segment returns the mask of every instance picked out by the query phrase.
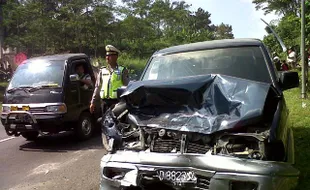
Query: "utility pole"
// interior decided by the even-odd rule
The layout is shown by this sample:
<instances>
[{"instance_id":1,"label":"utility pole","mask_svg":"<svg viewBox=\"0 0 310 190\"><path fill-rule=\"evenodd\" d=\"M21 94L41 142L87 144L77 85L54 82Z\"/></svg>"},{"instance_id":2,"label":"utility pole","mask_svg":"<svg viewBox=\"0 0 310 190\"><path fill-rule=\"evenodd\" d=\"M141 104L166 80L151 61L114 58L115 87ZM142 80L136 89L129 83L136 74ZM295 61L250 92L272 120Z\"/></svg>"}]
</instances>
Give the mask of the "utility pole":
<instances>
[{"instance_id":1,"label":"utility pole","mask_svg":"<svg viewBox=\"0 0 310 190\"><path fill-rule=\"evenodd\" d=\"M306 99L307 98L306 87L306 82L307 72L306 74L307 68L306 70L307 65L305 59L305 0L301 0L301 56L302 74L302 84L301 97L302 99Z\"/></svg>"},{"instance_id":2,"label":"utility pole","mask_svg":"<svg viewBox=\"0 0 310 190\"><path fill-rule=\"evenodd\" d=\"M0 60L3 60L3 55L4 39L4 32L3 17L3 10L2 8L5 3L6 5L6 0L0 0Z\"/></svg>"}]
</instances>

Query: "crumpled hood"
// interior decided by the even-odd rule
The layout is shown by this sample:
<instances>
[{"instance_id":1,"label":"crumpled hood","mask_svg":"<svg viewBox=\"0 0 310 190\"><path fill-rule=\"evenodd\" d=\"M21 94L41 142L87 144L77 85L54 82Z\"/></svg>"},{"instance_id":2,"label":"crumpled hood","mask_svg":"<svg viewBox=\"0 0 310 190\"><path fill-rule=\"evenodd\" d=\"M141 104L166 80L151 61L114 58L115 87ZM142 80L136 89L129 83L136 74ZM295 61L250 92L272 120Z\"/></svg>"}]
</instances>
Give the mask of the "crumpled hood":
<instances>
[{"instance_id":1,"label":"crumpled hood","mask_svg":"<svg viewBox=\"0 0 310 190\"><path fill-rule=\"evenodd\" d=\"M211 134L215 132L247 125L258 122L263 118L263 111L268 92L271 84L257 82L221 75L205 75L172 80L150 81L140 81L129 84L125 92L123 93L122 98L126 102L129 109L129 116L137 125L142 126L164 128L173 130Z\"/></svg>"}]
</instances>

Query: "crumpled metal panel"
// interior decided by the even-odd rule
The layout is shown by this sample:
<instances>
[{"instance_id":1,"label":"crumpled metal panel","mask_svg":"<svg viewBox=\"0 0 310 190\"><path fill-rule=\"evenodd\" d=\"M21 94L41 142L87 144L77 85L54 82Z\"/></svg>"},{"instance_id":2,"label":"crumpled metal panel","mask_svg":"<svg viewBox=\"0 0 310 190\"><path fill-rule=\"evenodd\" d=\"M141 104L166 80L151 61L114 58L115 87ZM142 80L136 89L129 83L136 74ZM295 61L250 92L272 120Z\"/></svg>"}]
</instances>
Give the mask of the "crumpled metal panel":
<instances>
[{"instance_id":1,"label":"crumpled metal panel","mask_svg":"<svg viewBox=\"0 0 310 190\"><path fill-rule=\"evenodd\" d=\"M202 76L189 77L173 80L139 81L129 84L126 90L121 97L125 100L129 109L130 117L137 125L142 126L164 128L173 130L211 134L215 132L247 125L260 121L263 117L263 110L269 89L271 84L263 83L222 75L206 75Z\"/></svg>"}]
</instances>

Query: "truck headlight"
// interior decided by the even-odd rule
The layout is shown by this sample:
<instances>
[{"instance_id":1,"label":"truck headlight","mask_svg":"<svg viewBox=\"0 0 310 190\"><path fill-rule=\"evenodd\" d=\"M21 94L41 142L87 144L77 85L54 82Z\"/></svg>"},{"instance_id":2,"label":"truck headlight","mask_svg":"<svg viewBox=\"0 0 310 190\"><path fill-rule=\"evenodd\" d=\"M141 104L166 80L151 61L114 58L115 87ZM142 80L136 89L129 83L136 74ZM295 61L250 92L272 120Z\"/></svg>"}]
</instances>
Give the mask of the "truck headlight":
<instances>
[{"instance_id":1,"label":"truck headlight","mask_svg":"<svg viewBox=\"0 0 310 190\"><path fill-rule=\"evenodd\" d=\"M62 104L64 105L59 105L47 106L46 109L47 112L61 113L65 113L67 112L67 108L66 105Z\"/></svg>"},{"instance_id":2,"label":"truck headlight","mask_svg":"<svg viewBox=\"0 0 310 190\"><path fill-rule=\"evenodd\" d=\"M10 111L10 107L8 106L2 106L2 112L5 113Z\"/></svg>"}]
</instances>

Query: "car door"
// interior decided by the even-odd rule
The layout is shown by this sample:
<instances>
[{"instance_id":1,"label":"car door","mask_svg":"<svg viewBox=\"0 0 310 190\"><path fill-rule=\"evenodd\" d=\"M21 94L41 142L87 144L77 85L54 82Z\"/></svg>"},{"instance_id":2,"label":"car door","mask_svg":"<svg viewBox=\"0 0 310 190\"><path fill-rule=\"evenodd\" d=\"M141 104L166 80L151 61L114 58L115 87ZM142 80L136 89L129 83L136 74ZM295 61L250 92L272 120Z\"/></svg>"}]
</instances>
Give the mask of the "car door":
<instances>
[{"instance_id":1,"label":"car door","mask_svg":"<svg viewBox=\"0 0 310 190\"><path fill-rule=\"evenodd\" d=\"M76 121L78 120L79 114L81 109L80 92L79 81L71 81L69 77L75 74L76 74L75 69L76 64L78 63L79 59L74 59L76 60L72 60L68 61L67 67L66 70L66 76L65 95L65 102L67 106L67 109L68 113L67 113L69 120Z\"/></svg>"},{"instance_id":2,"label":"car door","mask_svg":"<svg viewBox=\"0 0 310 190\"><path fill-rule=\"evenodd\" d=\"M95 78L94 73L92 69L92 67L88 59L79 60L81 61L79 62L82 63L84 67L85 74L86 74L90 75L92 82L92 87L85 88L81 87L84 85L82 83L80 86L80 101L83 106L86 109L88 109L90 104L91 99L93 94L95 83Z\"/></svg>"}]
</instances>

